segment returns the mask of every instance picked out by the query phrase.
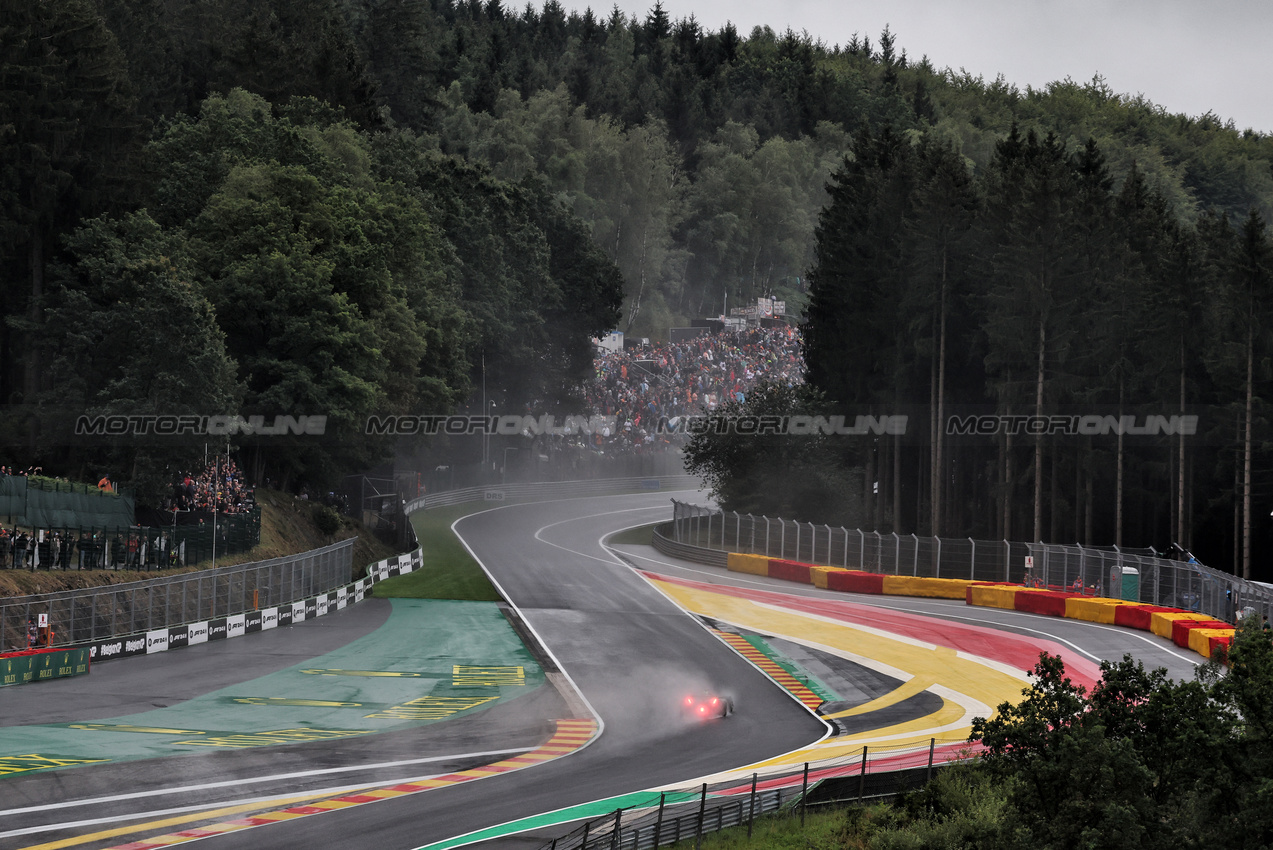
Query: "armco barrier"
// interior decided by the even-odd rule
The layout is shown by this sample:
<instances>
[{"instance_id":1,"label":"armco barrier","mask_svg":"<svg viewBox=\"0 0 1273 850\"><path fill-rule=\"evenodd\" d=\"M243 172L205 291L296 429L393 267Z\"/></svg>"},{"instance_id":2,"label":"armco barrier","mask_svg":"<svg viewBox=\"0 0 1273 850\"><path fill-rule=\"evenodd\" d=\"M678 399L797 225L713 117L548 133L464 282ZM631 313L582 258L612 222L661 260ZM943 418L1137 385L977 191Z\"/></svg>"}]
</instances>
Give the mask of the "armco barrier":
<instances>
[{"instance_id":1,"label":"armco barrier","mask_svg":"<svg viewBox=\"0 0 1273 850\"><path fill-rule=\"evenodd\" d=\"M880 533L723 511L673 500L674 519L661 530L667 544L690 545L702 551L721 550L896 576L924 577L1041 586L1060 591L1081 588L1087 596L1110 598L1199 612L1232 623L1245 613L1273 617L1273 589L1196 563L1163 558L1155 550L931 537ZM664 543L656 536L656 548Z\"/></svg>"},{"instance_id":2,"label":"armco barrier","mask_svg":"<svg viewBox=\"0 0 1273 850\"><path fill-rule=\"evenodd\" d=\"M376 582L421 568L421 549L367 566L366 576L351 582L353 539L294 556L88 590L12 598L0 602L0 645L25 646L27 618L47 612L54 634L85 653L86 663L160 651L266 630L317 617L363 599ZM654 478L611 479L469 488L423 497L407 504L405 512L471 501L564 498L669 489L698 489L699 479L689 476L669 476ZM726 553L719 553L719 561L723 566Z\"/></svg>"},{"instance_id":3,"label":"armco barrier","mask_svg":"<svg viewBox=\"0 0 1273 850\"><path fill-rule=\"evenodd\" d=\"M87 647L59 649L38 649L0 655L0 686L12 685L85 674L90 670L90 653Z\"/></svg>"},{"instance_id":4,"label":"armco barrier","mask_svg":"<svg viewBox=\"0 0 1273 850\"><path fill-rule=\"evenodd\" d=\"M115 585L0 600L0 647L25 648L28 619L44 612L58 642L65 645L86 645L127 635L137 635L184 624L222 618L306 598L350 583L354 538L297 555Z\"/></svg>"},{"instance_id":5,"label":"armco barrier","mask_svg":"<svg viewBox=\"0 0 1273 850\"><path fill-rule=\"evenodd\" d=\"M192 645L237 637L314 619L361 601L378 581L410 572L421 567L420 552L393 557L367 567L367 575L345 585L305 598L222 617L217 617L96 641L86 647L90 660L99 661L145 654L152 654Z\"/></svg>"},{"instance_id":6,"label":"armco barrier","mask_svg":"<svg viewBox=\"0 0 1273 850\"><path fill-rule=\"evenodd\" d=\"M1089 596L1079 592L1003 583L983 583L964 580L898 576L765 557L755 554L733 552L726 554L730 571L745 572L800 583L811 583L820 588L856 593L964 599L967 604L1150 630L1208 658L1229 646L1235 631L1231 625L1200 613L1133 602L1121 599ZM717 551L669 539L672 523L654 528L653 543L660 552L703 562Z\"/></svg>"}]
</instances>

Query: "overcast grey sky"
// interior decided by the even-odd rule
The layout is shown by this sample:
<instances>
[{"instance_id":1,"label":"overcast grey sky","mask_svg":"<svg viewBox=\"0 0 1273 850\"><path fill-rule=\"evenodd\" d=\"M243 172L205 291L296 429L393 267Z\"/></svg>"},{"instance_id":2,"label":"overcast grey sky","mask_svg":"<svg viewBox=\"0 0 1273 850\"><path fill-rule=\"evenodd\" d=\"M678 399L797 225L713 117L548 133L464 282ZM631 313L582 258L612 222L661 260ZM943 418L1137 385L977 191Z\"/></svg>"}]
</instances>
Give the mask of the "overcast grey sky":
<instances>
[{"instance_id":1,"label":"overcast grey sky","mask_svg":"<svg viewBox=\"0 0 1273 850\"><path fill-rule=\"evenodd\" d=\"M912 59L927 55L936 68L964 69L992 81L998 74L1023 89L1068 77L1083 83L1099 73L1116 93L1143 94L1170 112L1198 116L1210 111L1244 129L1273 133L1273 6L1269 0L950 0L941 3L922 0L663 0L663 6L675 20L693 14L706 29L716 30L731 20L744 36L756 25L806 32L830 45L846 43L855 32L870 36L874 44L886 24ZM590 5L598 15L610 12L615 0L563 0L564 7L581 11ZM655 0L619 0L618 8L643 20Z\"/></svg>"}]
</instances>

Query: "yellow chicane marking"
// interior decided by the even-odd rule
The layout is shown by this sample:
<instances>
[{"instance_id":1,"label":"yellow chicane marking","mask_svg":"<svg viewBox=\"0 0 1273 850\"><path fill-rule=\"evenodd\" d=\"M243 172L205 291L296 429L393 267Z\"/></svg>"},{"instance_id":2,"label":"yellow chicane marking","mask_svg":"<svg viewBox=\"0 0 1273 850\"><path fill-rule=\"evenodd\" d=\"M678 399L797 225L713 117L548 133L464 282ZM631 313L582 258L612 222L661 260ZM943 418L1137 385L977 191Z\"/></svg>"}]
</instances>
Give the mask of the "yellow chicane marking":
<instances>
[{"instance_id":1,"label":"yellow chicane marking","mask_svg":"<svg viewBox=\"0 0 1273 850\"><path fill-rule=\"evenodd\" d=\"M453 669L453 686L459 687L470 686L525 686L525 675L524 668L520 666L479 667L455 665Z\"/></svg>"},{"instance_id":2,"label":"yellow chicane marking","mask_svg":"<svg viewBox=\"0 0 1273 850\"><path fill-rule=\"evenodd\" d=\"M20 773L59 767L64 767L108 761L110 759L79 759L61 758L36 754L25 754L0 757L0 776L5 776Z\"/></svg>"},{"instance_id":3,"label":"yellow chicane marking","mask_svg":"<svg viewBox=\"0 0 1273 850\"><path fill-rule=\"evenodd\" d=\"M122 724L118 725L100 724L70 724L68 728L81 730L172 735L201 735L206 733L202 731L154 727L138 726Z\"/></svg>"},{"instance_id":4,"label":"yellow chicane marking","mask_svg":"<svg viewBox=\"0 0 1273 850\"><path fill-rule=\"evenodd\" d=\"M425 696L382 711L365 715L366 718L379 719L422 720L444 718L464 710L498 699L496 696L480 697L445 697Z\"/></svg>"},{"instance_id":5,"label":"yellow chicane marking","mask_svg":"<svg viewBox=\"0 0 1273 850\"><path fill-rule=\"evenodd\" d=\"M383 671L346 670L331 668L318 668L299 671L305 674L331 676L376 677L418 678L425 675L418 672Z\"/></svg>"},{"instance_id":6,"label":"yellow chicane marking","mask_svg":"<svg viewBox=\"0 0 1273 850\"><path fill-rule=\"evenodd\" d=\"M309 729L289 729L268 731L251 734L239 734L176 742L177 744L212 747L243 748L278 745L278 744L331 739L371 734L370 730L331 730Z\"/></svg>"},{"instance_id":7,"label":"yellow chicane marking","mask_svg":"<svg viewBox=\"0 0 1273 850\"><path fill-rule=\"evenodd\" d=\"M248 705L269 706L332 707L361 707L362 703L299 699L256 697L244 697L240 698L234 698L234 702Z\"/></svg>"}]
</instances>

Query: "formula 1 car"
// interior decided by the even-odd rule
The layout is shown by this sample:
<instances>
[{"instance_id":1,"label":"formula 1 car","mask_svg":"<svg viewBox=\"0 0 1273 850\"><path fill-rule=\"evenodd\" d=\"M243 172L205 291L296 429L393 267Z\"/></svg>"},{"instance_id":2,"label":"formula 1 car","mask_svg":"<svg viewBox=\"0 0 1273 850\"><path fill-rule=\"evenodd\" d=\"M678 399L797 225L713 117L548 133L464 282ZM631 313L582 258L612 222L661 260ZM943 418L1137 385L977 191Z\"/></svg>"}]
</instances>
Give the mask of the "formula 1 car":
<instances>
[{"instance_id":1,"label":"formula 1 car","mask_svg":"<svg viewBox=\"0 0 1273 850\"><path fill-rule=\"evenodd\" d=\"M686 716L695 719L710 719L726 717L733 713L734 705L731 698L710 692L704 692L686 696L682 701L682 708Z\"/></svg>"}]
</instances>

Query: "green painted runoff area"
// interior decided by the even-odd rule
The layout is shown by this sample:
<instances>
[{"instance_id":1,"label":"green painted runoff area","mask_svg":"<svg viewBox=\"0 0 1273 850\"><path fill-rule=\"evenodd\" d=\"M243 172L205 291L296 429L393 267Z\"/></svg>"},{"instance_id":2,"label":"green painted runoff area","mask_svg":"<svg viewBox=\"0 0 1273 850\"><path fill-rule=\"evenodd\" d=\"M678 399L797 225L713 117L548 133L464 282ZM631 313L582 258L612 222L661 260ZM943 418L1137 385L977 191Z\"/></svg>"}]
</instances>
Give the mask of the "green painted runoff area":
<instances>
[{"instance_id":1,"label":"green painted runoff area","mask_svg":"<svg viewBox=\"0 0 1273 850\"><path fill-rule=\"evenodd\" d=\"M757 635L744 635L744 639L760 652L815 693L825 701L835 701L841 698L838 694L819 679L811 675L798 665L773 647L763 638Z\"/></svg>"},{"instance_id":2,"label":"green painted runoff area","mask_svg":"<svg viewBox=\"0 0 1273 850\"><path fill-rule=\"evenodd\" d=\"M95 762L153 758L220 749L238 749L359 736L438 722L529 693L546 681L542 670L494 603L447 600L393 599L390 617L382 627L342 648L281 671L223 689L165 708L90 722L0 728L0 776Z\"/></svg>"}]
</instances>

